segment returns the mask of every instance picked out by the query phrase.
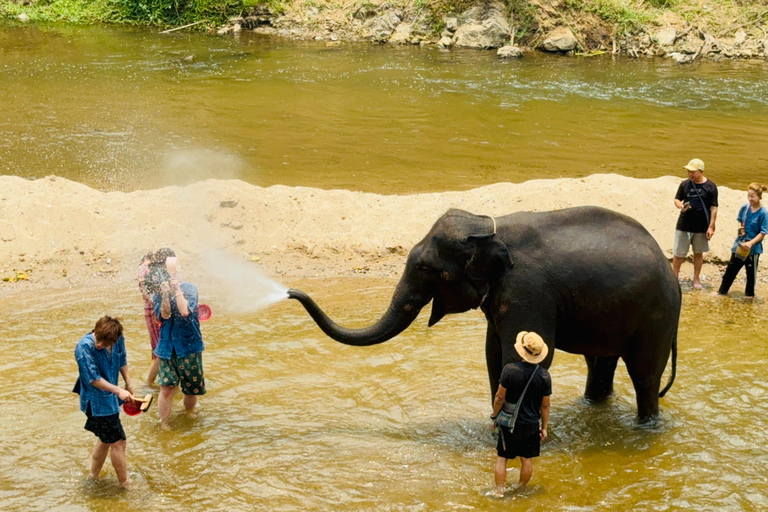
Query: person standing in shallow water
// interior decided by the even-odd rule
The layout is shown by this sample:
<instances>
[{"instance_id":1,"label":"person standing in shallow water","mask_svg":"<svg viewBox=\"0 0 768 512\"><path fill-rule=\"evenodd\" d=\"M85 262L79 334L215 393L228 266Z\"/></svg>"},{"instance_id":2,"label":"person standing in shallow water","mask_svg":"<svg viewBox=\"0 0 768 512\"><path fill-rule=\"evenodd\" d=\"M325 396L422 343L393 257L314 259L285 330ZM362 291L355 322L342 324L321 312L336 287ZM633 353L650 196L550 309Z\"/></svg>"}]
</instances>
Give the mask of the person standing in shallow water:
<instances>
[{"instance_id":1,"label":"person standing in shallow water","mask_svg":"<svg viewBox=\"0 0 768 512\"><path fill-rule=\"evenodd\" d=\"M145 319L150 340L152 361L146 381L148 386L154 385L159 369L159 359L154 353L158 343L159 336L160 322L154 313L153 295L159 291L157 284L152 281L147 279L154 254L151 252L144 256L139 267L138 280L138 285L143 298Z\"/></svg>"},{"instance_id":2,"label":"person standing in shallow water","mask_svg":"<svg viewBox=\"0 0 768 512\"><path fill-rule=\"evenodd\" d=\"M118 319L105 316L98 320L93 331L82 338L76 345L75 356L78 365L79 375L74 391L80 395L80 407L87 417L85 429L94 433L98 438L93 448L90 474L92 478L98 478L108 453L118 477L119 484L125 488L131 484L127 473L126 452L126 436L119 417L119 407L120 401L126 402L135 400L128 370L122 325ZM118 387L118 375L122 375L125 383L125 389Z\"/></svg>"},{"instance_id":3,"label":"person standing in shallow water","mask_svg":"<svg viewBox=\"0 0 768 512\"><path fill-rule=\"evenodd\" d=\"M537 365L546 358L549 349L541 337L533 332L522 331L517 336L515 348L523 361L508 364L503 368L493 406L491 418L494 422L502 409L511 410L524 392L519 412L512 431L504 426L498 426L497 460L495 466L495 497L503 497L505 491L507 460L520 456L521 464L518 487L524 486L532 479L533 463L532 459L540 455L540 442L546 438L549 418L551 387L551 379L547 370Z\"/></svg>"},{"instance_id":4,"label":"person standing in shallow water","mask_svg":"<svg viewBox=\"0 0 768 512\"><path fill-rule=\"evenodd\" d=\"M198 401L198 396L206 394L202 356L204 346L198 316L198 292L196 287L190 283L179 283L178 270L175 254L171 249L159 249L155 254L156 263L150 266L150 275L153 282L158 282L160 292L153 295L155 314L161 321L159 340L155 353L160 358L158 380L161 387L158 403L158 408L162 429L169 429L168 420L176 387L180 387L184 396L184 406L190 418L196 417L194 410Z\"/></svg>"},{"instance_id":5,"label":"person standing in shallow water","mask_svg":"<svg viewBox=\"0 0 768 512\"><path fill-rule=\"evenodd\" d=\"M747 280L745 292L746 296L751 297L755 295L755 286L759 255L763 253L762 240L768 232L768 211L761 204L762 193L768 188L760 183L753 183L748 186L747 204L743 205L739 211L737 218L739 225L738 235L732 249L732 255L722 279L720 287L717 293L723 295L727 294L736 276L742 267L745 267Z\"/></svg>"},{"instance_id":6,"label":"person standing in shallow water","mask_svg":"<svg viewBox=\"0 0 768 512\"><path fill-rule=\"evenodd\" d=\"M688 172L688 179L683 181L678 188L674 201L675 205L680 211L676 227L673 254L673 269L675 276L679 278L680 268L687 255L690 246L693 250L693 259L694 269L692 285L694 289L702 289L700 275L703 262L703 253L709 251L709 241L714 234L718 207L718 191L716 185L704 176L704 162L699 159L693 159L684 167Z\"/></svg>"}]
</instances>

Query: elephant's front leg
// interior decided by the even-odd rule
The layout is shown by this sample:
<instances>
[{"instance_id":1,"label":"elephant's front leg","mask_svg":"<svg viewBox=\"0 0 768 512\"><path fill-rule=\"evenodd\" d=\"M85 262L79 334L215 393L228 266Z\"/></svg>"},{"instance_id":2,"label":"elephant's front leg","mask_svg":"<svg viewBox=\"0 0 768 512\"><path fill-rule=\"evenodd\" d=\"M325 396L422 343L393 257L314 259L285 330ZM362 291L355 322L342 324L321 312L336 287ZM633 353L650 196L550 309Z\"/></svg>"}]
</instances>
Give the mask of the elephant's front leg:
<instances>
[{"instance_id":1,"label":"elephant's front leg","mask_svg":"<svg viewBox=\"0 0 768 512\"><path fill-rule=\"evenodd\" d=\"M491 394L491 402L493 402L498 386L503 367L502 360L502 349L499 337L493 324L488 321L486 339L486 358Z\"/></svg>"},{"instance_id":2,"label":"elephant's front leg","mask_svg":"<svg viewBox=\"0 0 768 512\"><path fill-rule=\"evenodd\" d=\"M585 356L588 369L587 381L584 397L591 402L598 402L603 401L610 397L613 393L613 385L614 375L618 360L618 357L607 357Z\"/></svg>"}]
</instances>

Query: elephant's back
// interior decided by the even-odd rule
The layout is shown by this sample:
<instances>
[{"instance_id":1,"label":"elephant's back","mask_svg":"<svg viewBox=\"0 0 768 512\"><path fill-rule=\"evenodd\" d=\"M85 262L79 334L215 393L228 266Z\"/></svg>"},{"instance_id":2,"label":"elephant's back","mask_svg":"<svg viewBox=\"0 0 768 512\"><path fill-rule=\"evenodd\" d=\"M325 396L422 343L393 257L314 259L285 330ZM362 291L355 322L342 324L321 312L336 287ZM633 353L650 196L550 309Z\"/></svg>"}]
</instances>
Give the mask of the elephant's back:
<instances>
[{"instance_id":1,"label":"elephant's back","mask_svg":"<svg viewBox=\"0 0 768 512\"><path fill-rule=\"evenodd\" d=\"M561 280L594 289L595 285L609 287L622 283L623 287L634 285L637 290L658 294L659 289L670 296L670 300L679 300L679 287L666 257L654 238L642 224L628 216L602 207L586 206L547 212L523 212L506 216L503 223L509 222L510 231L505 241L519 260L527 260L530 265L544 267L547 273Z\"/></svg>"}]
</instances>

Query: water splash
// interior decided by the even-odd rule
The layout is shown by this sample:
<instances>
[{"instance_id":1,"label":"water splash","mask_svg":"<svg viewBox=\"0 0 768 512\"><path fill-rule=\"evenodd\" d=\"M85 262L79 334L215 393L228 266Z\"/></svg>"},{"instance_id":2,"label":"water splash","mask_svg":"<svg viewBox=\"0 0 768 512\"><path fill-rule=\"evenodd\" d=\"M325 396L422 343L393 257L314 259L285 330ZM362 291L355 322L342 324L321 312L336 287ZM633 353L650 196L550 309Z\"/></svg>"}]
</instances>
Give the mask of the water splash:
<instances>
[{"instance_id":1,"label":"water splash","mask_svg":"<svg viewBox=\"0 0 768 512\"><path fill-rule=\"evenodd\" d=\"M208 275L217 281L217 287L221 287L221 291L225 297L224 302L229 310L238 313L245 313L257 311L282 300L288 298L288 288L264 275L253 263L243 261L223 252L210 250L204 253L201 258L206 267Z\"/></svg>"}]
</instances>

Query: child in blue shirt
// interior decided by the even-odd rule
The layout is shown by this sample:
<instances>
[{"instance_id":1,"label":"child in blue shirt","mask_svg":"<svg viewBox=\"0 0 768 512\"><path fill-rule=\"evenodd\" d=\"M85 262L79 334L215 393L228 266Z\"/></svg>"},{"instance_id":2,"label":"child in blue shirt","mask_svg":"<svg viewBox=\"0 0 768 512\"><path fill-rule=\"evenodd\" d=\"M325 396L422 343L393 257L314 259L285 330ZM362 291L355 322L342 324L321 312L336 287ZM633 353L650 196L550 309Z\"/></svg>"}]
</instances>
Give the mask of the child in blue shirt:
<instances>
[{"instance_id":1,"label":"child in blue shirt","mask_svg":"<svg viewBox=\"0 0 768 512\"><path fill-rule=\"evenodd\" d=\"M122 335L123 328L119 320L105 315L98 320L93 331L82 338L74 349L79 371L79 377L74 389L80 396L80 408L88 418L84 428L92 432L98 437L92 452L91 477L97 479L109 452L119 483L123 487L127 487L129 483L126 461L126 436L119 418L119 406L121 402L136 401L128 370L124 339ZM125 382L125 389L117 387L119 373Z\"/></svg>"}]
</instances>

